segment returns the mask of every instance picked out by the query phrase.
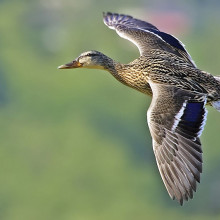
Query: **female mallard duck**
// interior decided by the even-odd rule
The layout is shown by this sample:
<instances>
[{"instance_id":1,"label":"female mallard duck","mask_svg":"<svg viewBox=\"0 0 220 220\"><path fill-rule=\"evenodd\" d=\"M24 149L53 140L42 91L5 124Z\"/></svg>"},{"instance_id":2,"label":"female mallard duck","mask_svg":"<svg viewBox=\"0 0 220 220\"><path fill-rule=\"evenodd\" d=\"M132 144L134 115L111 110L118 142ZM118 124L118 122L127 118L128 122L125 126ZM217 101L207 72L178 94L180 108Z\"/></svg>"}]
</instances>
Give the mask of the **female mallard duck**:
<instances>
[{"instance_id":1,"label":"female mallard duck","mask_svg":"<svg viewBox=\"0 0 220 220\"><path fill-rule=\"evenodd\" d=\"M182 206L183 201L193 197L193 191L196 191L196 182L200 182L200 173L202 173L202 152L200 138L206 119L207 112L204 105L209 104L220 111L220 77L215 77L208 73L197 69L193 61L181 42L174 37L157 29L154 25L134 18L130 16L113 13L106 13L104 16L104 23L110 28L115 30L121 37L129 40L137 46L140 52L140 57L129 64L122 64L113 60L100 52L94 51L85 52L73 61L67 64L59 66L58 69L83 68L91 68L107 70L119 81L128 86L148 95L152 96L152 101L147 113L148 124L153 141L153 148L156 158L157 163L162 179L169 194L172 199L177 199Z\"/></svg>"}]
</instances>

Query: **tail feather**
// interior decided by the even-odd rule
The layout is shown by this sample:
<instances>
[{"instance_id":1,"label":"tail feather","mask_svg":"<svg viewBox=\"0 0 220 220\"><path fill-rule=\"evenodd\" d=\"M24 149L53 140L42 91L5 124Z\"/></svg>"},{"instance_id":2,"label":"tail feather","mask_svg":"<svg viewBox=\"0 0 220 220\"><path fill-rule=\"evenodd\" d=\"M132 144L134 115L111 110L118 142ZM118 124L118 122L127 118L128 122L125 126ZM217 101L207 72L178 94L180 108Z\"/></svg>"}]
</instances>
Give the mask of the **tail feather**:
<instances>
[{"instance_id":1,"label":"tail feather","mask_svg":"<svg viewBox=\"0 0 220 220\"><path fill-rule=\"evenodd\" d=\"M220 112L220 100L217 101L213 102L212 101L212 106ZM219 83L220 85L220 76L214 76L215 78Z\"/></svg>"},{"instance_id":2,"label":"tail feather","mask_svg":"<svg viewBox=\"0 0 220 220\"><path fill-rule=\"evenodd\" d=\"M217 101L213 102L212 101L212 106L220 112L220 100Z\"/></svg>"},{"instance_id":3,"label":"tail feather","mask_svg":"<svg viewBox=\"0 0 220 220\"><path fill-rule=\"evenodd\" d=\"M220 84L220 75L218 76L214 76L214 77Z\"/></svg>"}]
</instances>

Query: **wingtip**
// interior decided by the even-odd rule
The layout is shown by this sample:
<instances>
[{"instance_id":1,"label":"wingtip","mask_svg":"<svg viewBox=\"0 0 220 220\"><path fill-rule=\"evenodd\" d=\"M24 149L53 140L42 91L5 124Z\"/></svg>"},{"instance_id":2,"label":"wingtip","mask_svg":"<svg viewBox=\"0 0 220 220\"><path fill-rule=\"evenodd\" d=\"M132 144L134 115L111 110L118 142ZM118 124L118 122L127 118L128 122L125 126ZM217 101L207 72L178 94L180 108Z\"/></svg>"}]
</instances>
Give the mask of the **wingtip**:
<instances>
[{"instance_id":1,"label":"wingtip","mask_svg":"<svg viewBox=\"0 0 220 220\"><path fill-rule=\"evenodd\" d=\"M106 12L104 12L102 13L104 18L107 16L114 14L108 11Z\"/></svg>"}]
</instances>

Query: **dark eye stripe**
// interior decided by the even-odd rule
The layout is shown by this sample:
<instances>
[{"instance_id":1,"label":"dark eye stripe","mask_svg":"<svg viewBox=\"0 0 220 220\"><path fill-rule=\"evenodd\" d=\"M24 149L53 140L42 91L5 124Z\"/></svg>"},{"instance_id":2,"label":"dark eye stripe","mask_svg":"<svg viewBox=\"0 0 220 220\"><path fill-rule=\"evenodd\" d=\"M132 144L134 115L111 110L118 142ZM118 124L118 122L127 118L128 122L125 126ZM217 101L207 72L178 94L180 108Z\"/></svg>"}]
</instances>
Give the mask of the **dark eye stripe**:
<instances>
[{"instance_id":1,"label":"dark eye stripe","mask_svg":"<svg viewBox=\"0 0 220 220\"><path fill-rule=\"evenodd\" d=\"M97 56L99 54L89 53L84 56Z\"/></svg>"}]
</instances>

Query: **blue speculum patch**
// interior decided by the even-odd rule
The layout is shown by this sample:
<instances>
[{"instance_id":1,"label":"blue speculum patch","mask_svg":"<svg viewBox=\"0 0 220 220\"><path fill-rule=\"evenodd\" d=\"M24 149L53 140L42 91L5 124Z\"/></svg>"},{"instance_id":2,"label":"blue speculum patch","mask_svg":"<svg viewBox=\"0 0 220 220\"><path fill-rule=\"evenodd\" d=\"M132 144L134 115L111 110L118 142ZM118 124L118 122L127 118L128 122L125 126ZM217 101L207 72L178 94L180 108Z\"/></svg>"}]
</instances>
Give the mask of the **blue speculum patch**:
<instances>
[{"instance_id":1,"label":"blue speculum patch","mask_svg":"<svg viewBox=\"0 0 220 220\"><path fill-rule=\"evenodd\" d=\"M182 117L182 120L190 123L191 125L192 126L200 121L204 112L204 103L203 103L197 102L199 103L187 103L186 107L184 111L184 113Z\"/></svg>"},{"instance_id":2,"label":"blue speculum patch","mask_svg":"<svg viewBox=\"0 0 220 220\"><path fill-rule=\"evenodd\" d=\"M159 30L151 29L148 30L158 35L159 36L166 42L172 46L173 46L185 52L186 52L185 48L183 46L176 38L171 35L164 32L160 32Z\"/></svg>"}]
</instances>

